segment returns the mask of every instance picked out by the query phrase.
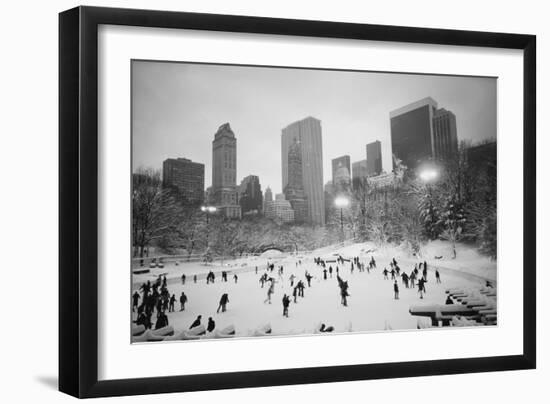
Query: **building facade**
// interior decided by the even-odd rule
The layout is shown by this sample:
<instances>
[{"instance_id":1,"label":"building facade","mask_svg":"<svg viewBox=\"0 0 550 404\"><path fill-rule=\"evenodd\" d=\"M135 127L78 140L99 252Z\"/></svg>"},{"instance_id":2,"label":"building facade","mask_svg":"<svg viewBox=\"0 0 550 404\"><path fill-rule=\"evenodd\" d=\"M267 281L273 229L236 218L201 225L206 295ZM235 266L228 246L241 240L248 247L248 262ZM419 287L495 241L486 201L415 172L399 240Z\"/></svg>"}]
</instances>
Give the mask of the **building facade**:
<instances>
[{"instance_id":1,"label":"building facade","mask_svg":"<svg viewBox=\"0 0 550 404\"><path fill-rule=\"evenodd\" d=\"M219 127L214 137L212 144L212 189L211 194L212 201L228 218L241 218L241 210L238 201L238 190L236 184L236 167L237 145L236 138L229 124L225 123Z\"/></svg>"},{"instance_id":2,"label":"building facade","mask_svg":"<svg viewBox=\"0 0 550 404\"><path fill-rule=\"evenodd\" d=\"M358 189L363 180L367 178L368 176L367 163L366 159L352 163L352 185L353 189Z\"/></svg>"},{"instance_id":3,"label":"building facade","mask_svg":"<svg viewBox=\"0 0 550 404\"><path fill-rule=\"evenodd\" d=\"M414 169L425 162L432 160L446 160L452 158L457 152L457 140L456 117L452 112L444 109L439 109L436 101L428 97L390 112L390 119L392 150L393 155L403 163L407 168ZM394 158L393 166L395 170L397 164Z\"/></svg>"},{"instance_id":4,"label":"building facade","mask_svg":"<svg viewBox=\"0 0 550 404\"><path fill-rule=\"evenodd\" d=\"M295 218L294 211L291 206L290 202L286 200L284 194L277 194L275 200L267 201L265 203L265 209L264 213L265 217L276 221L285 223L289 222L293 222Z\"/></svg>"},{"instance_id":5,"label":"building facade","mask_svg":"<svg viewBox=\"0 0 550 404\"><path fill-rule=\"evenodd\" d=\"M433 119L434 141L434 158L442 160L448 160L457 155L458 151L457 129L456 124L456 116L450 111L442 108L435 111Z\"/></svg>"},{"instance_id":6,"label":"building facade","mask_svg":"<svg viewBox=\"0 0 550 404\"><path fill-rule=\"evenodd\" d=\"M282 167L282 189L284 190L288 183L289 178L288 173L288 153L291 146L296 140L301 145L303 181L304 192L307 198L308 214L308 222L317 225L325 225L323 181L322 135L321 125L321 121L312 117L308 117L293 123L282 130L281 139Z\"/></svg>"},{"instance_id":7,"label":"building facade","mask_svg":"<svg viewBox=\"0 0 550 404\"><path fill-rule=\"evenodd\" d=\"M183 158L179 158L173 159L172 158L164 160L162 173L164 186L169 186L177 191L178 198L185 206L198 206L202 204L204 200L204 178L205 168L204 164L193 162L189 159Z\"/></svg>"},{"instance_id":8,"label":"building facade","mask_svg":"<svg viewBox=\"0 0 550 404\"><path fill-rule=\"evenodd\" d=\"M332 172L332 180L333 184L337 183L336 179L337 171L341 170L340 171L340 176L342 173L342 167L343 167L348 170L347 171L349 175L351 172L351 167L350 156L348 155L344 155L331 160Z\"/></svg>"},{"instance_id":9,"label":"building facade","mask_svg":"<svg viewBox=\"0 0 550 404\"><path fill-rule=\"evenodd\" d=\"M294 211L294 220L301 223L309 221L307 197L304 190L303 181L303 172L301 143L296 139L294 143L290 146L288 154L288 182L283 191L287 200L289 201Z\"/></svg>"},{"instance_id":10,"label":"building facade","mask_svg":"<svg viewBox=\"0 0 550 404\"><path fill-rule=\"evenodd\" d=\"M242 180L239 189L239 204L241 207L241 211L243 215L247 213L261 213L263 209L263 196L259 179L259 177L254 175L249 175Z\"/></svg>"},{"instance_id":11,"label":"building facade","mask_svg":"<svg viewBox=\"0 0 550 404\"><path fill-rule=\"evenodd\" d=\"M382 174L382 159L381 142L377 140L373 142L366 145L367 165L367 172L368 176L374 176Z\"/></svg>"}]
</instances>

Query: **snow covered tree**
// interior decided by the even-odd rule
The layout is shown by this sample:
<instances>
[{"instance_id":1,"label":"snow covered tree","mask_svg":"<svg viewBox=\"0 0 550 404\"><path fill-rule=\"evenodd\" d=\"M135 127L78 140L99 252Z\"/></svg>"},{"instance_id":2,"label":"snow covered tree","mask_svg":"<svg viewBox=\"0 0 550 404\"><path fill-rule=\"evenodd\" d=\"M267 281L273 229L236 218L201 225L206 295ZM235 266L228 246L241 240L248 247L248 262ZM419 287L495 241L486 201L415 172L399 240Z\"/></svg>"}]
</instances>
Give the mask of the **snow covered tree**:
<instances>
[{"instance_id":1,"label":"snow covered tree","mask_svg":"<svg viewBox=\"0 0 550 404\"><path fill-rule=\"evenodd\" d=\"M440 236L441 238L450 242L452 247L453 259L456 258L456 244L461 238L463 229L466 221L462 203L455 197L449 196L444 206L439 223L443 226L443 231Z\"/></svg>"},{"instance_id":2,"label":"snow covered tree","mask_svg":"<svg viewBox=\"0 0 550 404\"><path fill-rule=\"evenodd\" d=\"M143 257L145 249L150 246L152 242L160 239L172 233L174 229L174 224L173 219L177 214L178 207L172 192L168 189L163 188L159 170L140 168L133 174L132 183L133 190L132 195L132 234L134 251L133 256Z\"/></svg>"}]
</instances>

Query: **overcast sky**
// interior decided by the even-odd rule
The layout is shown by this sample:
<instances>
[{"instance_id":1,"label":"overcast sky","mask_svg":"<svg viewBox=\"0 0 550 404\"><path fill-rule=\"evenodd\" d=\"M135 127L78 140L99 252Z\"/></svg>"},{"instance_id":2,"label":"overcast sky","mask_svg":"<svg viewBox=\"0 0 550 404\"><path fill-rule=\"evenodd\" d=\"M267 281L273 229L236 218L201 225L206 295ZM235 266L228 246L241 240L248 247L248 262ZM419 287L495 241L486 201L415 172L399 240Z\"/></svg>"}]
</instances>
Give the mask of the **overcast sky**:
<instances>
[{"instance_id":1,"label":"overcast sky","mask_svg":"<svg viewBox=\"0 0 550 404\"><path fill-rule=\"evenodd\" d=\"M211 186L212 156L212 141L217 128L225 122L229 122L237 138L237 184L247 175L259 175L263 191L269 185L275 193L281 192L281 129L294 121L312 116L322 121L324 183L331 179L331 159L348 154L353 162L366 158L365 144L377 140L382 142L383 170L391 171L390 111L428 96L432 97L440 106L456 114L458 138L478 141L496 137L496 79L488 78L417 75L294 69L138 61L133 61L132 91L133 101L133 168L144 167L161 168L163 159L183 157L205 164L205 187Z\"/></svg>"}]
</instances>

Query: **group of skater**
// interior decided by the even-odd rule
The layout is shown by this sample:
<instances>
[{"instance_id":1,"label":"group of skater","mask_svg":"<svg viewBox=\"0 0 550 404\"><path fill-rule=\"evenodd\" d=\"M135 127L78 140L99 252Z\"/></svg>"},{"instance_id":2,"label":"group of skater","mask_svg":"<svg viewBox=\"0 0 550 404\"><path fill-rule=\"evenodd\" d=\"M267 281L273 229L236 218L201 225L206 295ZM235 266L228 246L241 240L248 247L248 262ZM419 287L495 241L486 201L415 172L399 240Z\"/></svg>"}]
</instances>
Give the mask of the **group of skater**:
<instances>
[{"instance_id":1,"label":"group of skater","mask_svg":"<svg viewBox=\"0 0 550 404\"><path fill-rule=\"evenodd\" d=\"M385 280L390 280L394 281L393 283L394 299L399 300L399 288L398 279L400 276L402 285L407 289L412 288L414 289L416 284L417 290L421 300L427 292L426 289L426 284L428 281L428 266L426 261L415 263L409 275L406 271L402 271L394 257L390 262L390 270L389 272L386 266L382 272ZM441 283L441 279L439 271L435 269L435 283ZM389 274L391 278L388 277Z\"/></svg>"},{"instance_id":2,"label":"group of skater","mask_svg":"<svg viewBox=\"0 0 550 404\"><path fill-rule=\"evenodd\" d=\"M296 269L292 268L288 277L285 279L285 268L272 262L268 262L263 273L259 278L259 287L266 290L265 304L272 304L277 283L286 290L281 299L283 316L288 318L291 301L295 304L305 297L305 288L312 288L312 280L316 278L318 282L323 282L335 277L339 291L340 303L343 307L348 307L350 294L348 280L343 279L349 275L353 275L354 271L369 273L377 268L377 262L372 255L363 261L359 256L348 258L338 255L333 258L325 259L318 257L312 258L317 270L313 269L317 276L312 275L312 268L307 266L302 271L303 263L301 259L297 259L295 263ZM176 304L179 299L179 311L185 311L188 298L183 290L178 298L169 291L166 275L159 275L154 282L148 281L144 283L132 294L132 312L137 312L136 324L144 325L146 329L159 329L169 325L168 314L176 311ZM383 268L382 273L384 280L391 281L394 299L399 300L400 287L408 289L416 289L419 296L422 300L427 292L426 287L428 280L428 265L426 261L415 263L410 272L402 270L396 259L392 258L388 266ZM230 302L228 293L223 293L219 300L216 314L225 313ZM205 326L206 331L211 332L215 329L215 320L210 316ZM206 275L206 284L215 283L216 275L211 269ZM192 329L202 325L202 315L198 315L188 328ZM224 270L219 273L222 282L228 282L228 273ZM435 283L441 283L440 272L434 268ZM186 285L186 274L181 274L181 284ZM238 283L238 277L236 273L232 275L234 283ZM197 275L193 275L193 282L197 283ZM258 267L253 271L258 275ZM331 331L327 330L320 330L320 332ZM156 319L152 320L155 313Z\"/></svg>"},{"instance_id":3,"label":"group of skater","mask_svg":"<svg viewBox=\"0 0 550 404\"><path fill-rule=\"evenodd\" d=\"M141 287L132 294L132 312L137 312L137 317L134 322L138 325L143 325L147 329L153 329L153 314L156 313L156 319L154 323L154 329L159 329L169 325L168 317L166 313L175 312L175 306L177 299L175 295L170 293L167 286L167 280L166 276L159 275L154 284L149 280L141 285ZM185 310L185 305L188 299L183 291L179 297L180 305L180 311ZM140 295L139 291L143 292Z\"/></svg>"}]
</instances>

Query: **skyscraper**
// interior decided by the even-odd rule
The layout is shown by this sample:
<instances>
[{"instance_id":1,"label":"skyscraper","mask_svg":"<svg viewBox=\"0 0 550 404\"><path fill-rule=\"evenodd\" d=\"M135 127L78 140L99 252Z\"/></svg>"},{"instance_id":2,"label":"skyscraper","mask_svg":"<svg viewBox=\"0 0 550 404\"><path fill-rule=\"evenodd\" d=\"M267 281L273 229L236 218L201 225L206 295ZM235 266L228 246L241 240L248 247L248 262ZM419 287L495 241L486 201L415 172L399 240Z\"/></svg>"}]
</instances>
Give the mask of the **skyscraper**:
<instances>
[{"instance_id":1,"label":"skyscraper","mask_svg":"<svg viewBox=\"0 0 550 404\"><path fill-rule=\"evenodd\" d=\"M367 178L368 174L367 165L367 159L352 163L352 188L357 190L363 179Z\"/></svg>"},{"instance_id":2,"label":"skyscraper","mask_svg":"<svg viewBox=\"0 0 550 404\"><path fill-rule=\"evenodd\" d=\"M437 159L448 160L457 154L458 150L457 130L456 123L456 117L451 111L441 108L436 111L433 118L434 138L435 145L434 146L435 158Z\"/></svg>"},{"instance_id":3,"label":"skyscraper","mask_svg":"<svg viewBox=\"0 0 550 404\"><path fill-rule=\"evenodd\" d=\"M212 201L226 217L233 218L237 218L241 216L241 209L238 203L238 192L236 184L236 138L228 122L219 127L212 144L213 155L212 182Z\"/></svg>"},{"instance_id":4,"label":"skyscraper","mask_svg":"<svg viewBox=\"0 0 550 404\"><path fill-rule=\"evenodd\" d=\"M308 117L304 119L291 124L282 130L281 138L282 168L282 189L284 190L288 183L289 178L288 173L288 154L290 147L296 140L301 144L303 181L304 191L307 198L309 222L318 225L324 225L325 221L324 216L323 168L322 155L322 140L321 121L312 117Z\"/></svg>"},{"instance_id":5,"label":"skyscraper","mask_svg":"<svg viewBox=\"0 0 550 404\"><path fill-rule=\"evenodd\" d=\"M268 186L265 191L264 195L263 206L263 211L265 215L267 201L268 202L272 202L273 200L273 196L271 188Z\"/></svg>"},{"instance_id":6,"label":"skyscraper","mask_svg":"<svg viewBox=\"0 0 550 404\"><path fill-rule=\"evenodd\" d=\"M178 197L183 204L189 206L198 206L204 201L204 174L205 166L201 163L197 163L185 158L180 158L174 159L170 158L163 161L163 169L162 173L164 185L172 187L177 191Z\"/></svg>"},{"instance_id":7,"label":"skyscraper","mask_svg":"<svg viewBox=\"0 0 550 404\"><path fill-rule=\"evenodd\" d=\"M456 119L452 112L438 108L437 102L428 97L390 112L390 117L392 152L394 156L401 160L404 165L408 168L414 169L423 162L436 159L444 160L452 157L457 150L457 142ZM395 160L393 164L395 169Z\"/></svg>"},{"instance_id":8,"label":"skyscraper","mask_svg":"<svg viewBox=\"0 0 550 404\"><path fill-rule=\"evenodd\" d=\"M251 212L261 213L263 208L263 196L259 179L259 177L254 175L249 175L242 180L239 189L239 205L241 206L241 210L242 214L246 213Z\"/></svg>"},{"instance_id":9,"label":"skyscraper","mask_svg":"<svg viewBox=\"0 0 550 404\"><path fill-rule=\"evenodd\" d=\"M374 176L379 175L382 171L382 163L381 142L377 140L373 142L366 145L367 165L367 176Z\"/></svg>"},{"instance_id":10,"label":"skyscraper","mask_svg":"<svg viewBox=\"0 0 550 404\"><path fill-rule=\"evenodd\" d=\"M332 180L333 184L337 184L336 183L335 179L337 170L343 168L341 167L345 167L347 170L348 175L351 175L351 170L350 157L349 155L345 155L332 159ZM340 175L342 174L342 170L340 170Z\"/></svg>"},{"instance_id":11,"label":"skyscraper","mask_svg":"<svg viewBox=\"0 0 550 404\"><path fill-rule=\"evenodd\" d=\"M288 153L288 182L283 191L288 201L289 201L294 211L294 218L296 222L305 222L309 221L307 198L304 191L303 182L303 170L301 144L296 138L294 142L290 147Z\"/></svg>"}]
</instances>

